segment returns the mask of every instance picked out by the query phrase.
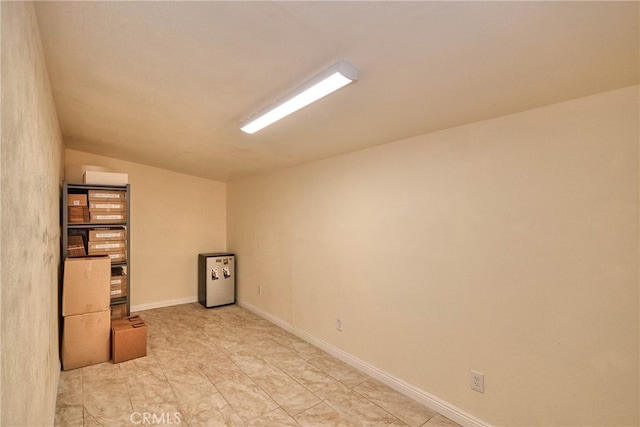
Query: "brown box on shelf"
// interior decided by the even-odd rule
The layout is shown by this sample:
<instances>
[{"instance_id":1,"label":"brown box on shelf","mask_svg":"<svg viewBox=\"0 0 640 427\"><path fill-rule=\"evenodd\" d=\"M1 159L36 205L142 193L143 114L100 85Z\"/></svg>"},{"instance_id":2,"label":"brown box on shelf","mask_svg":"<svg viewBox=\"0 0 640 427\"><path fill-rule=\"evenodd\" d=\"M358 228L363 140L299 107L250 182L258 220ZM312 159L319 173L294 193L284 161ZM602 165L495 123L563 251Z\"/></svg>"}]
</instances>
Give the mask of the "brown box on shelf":
<instances>
[{"instance_id":1,"label":"brown box on shelf","mask_svg":"<svg viewBox=\"0 0 640 427\"><path fill-rule=\"evenodd\" d=\"M126 212L120 212L122 211L114 212L97 211L93 210L95 211L90 211L90 223L125 223L127 219L126 216Z\"/></svg>"},{"instance_id":2,"label":"brown box on shelf","mask_svg":"<svg viewBox=\"0 0 640 427\"><path fill-rule=\"evenodd\" d=\"M99 200L103 201L108 200L110 201L115 200L126 200L126 191L102 190L94 189L88 191L88 197L89 201Z\"/></svg>"},{"instance_id":3,"label":"brown box on shelf","mask_svg":"<svg viewBox=\"0 0 640 427\"><path fill-rule=\"evenodd\" d=\"M67 206L71 207L72 206L87 206L87 194L68 194L67 197Z\"/></svg>"},{"instance_id":4,"label":"brown box on shelf","mask_svg":"<svg viewBox=\"0 0 640 427\"><path fill-rule=\"evenodd\" d=\"M61 353L62 357L62 364L65 371L108 361L111 355L110 324L110 320L109 309L101 311L64 317L63 322L62 349Z\"/></svg>"},{"instance_id":5,"label":"brown box on shelf","mask_svg":"<svg viewBox=\"0 0 640 427\"><path fill-rule=\"evenodd\" d=\"M126 274L122 274L114 277L112 274L110 281L111 290L110 291L112 299L123 298L127 296L127 278Z\"/></svg>"},{"instance_id":6,"label":"brown box on shelf","mask_svg":"<svg viewBox=\"0 0 640 427\"><path fill-rule=\"evenodd\" d=\"M89 242L96 241L121 240L126 240L126 229L122 228L120 229L97 229L89 231Z\"/></svg>"},{"instance_id":7,"label":"brown box on shelf","mask_svg":"<svg viewBox=\"0 0 640 427\"><path fill-rule=\"evenodd\" d=\"M123 317L127 315L127 311L126 304L122 303L124 304L118 304L111 306L111 319L118 319Z\"/></svg>"},{"instance_id":8,"label":"brown box on shelf","mask_svg":"<svg viewBox=\"0 0 640 427\"><path fill-rule=\"evenodd\" d=\"M69 316L108 310L110 302L110 291L111 261L108 256L101 257L71 258L65 259L62 298L62 316Z\"/></svg>"},{"instance_id":9,"label":"brown box on shelf","mask_svg":"<svg viewBox=\"0 0 640 427\"><path fill-rule=\"evenodd\" d=\"M121 250L117 251L107 251L106 254L108 256L112 263L114 263L125 262L127 258L127 254L125 250Z\"/></svg>"},{"instance_id":10,"label":"brown box on shelf","mask_svg":"<svg viewBox=\"0 0 640 427\"><path fill-rule=\"evenodd\" d=\"M122 199L116 199L114 200L109 199L105 200L93 200L89 202L89 210L99 210L107 212L118 211L126 211L127 205L126 200Z\"/></svg>"},{"instance_id":11,"label":"brown box on shelf","mask_svg":"<svg viewBox=\"0 0 640 427\"><path fill-rule=\"evenodd\" d=\"M89 222L90 216L88 207L84 206L68 206L68 221L71 223L76 223Z\"/></svg>"},{"instance_id":12,"label":"brown box on shelf","mask_svg":"<svg viewBox=\"0 0 640 427\"><path fill-rule=\"evenodd\" d=\"M68 237L67 252L69 257L85 257L86 255L83 239L81 235L72 235Z\"/></svg>"},{"instance_id":13,"label":"brown box on shelf","mask_svg":"<svg viewBox=\"0 0 640 427\"><path fill-rule=\"evenodd\" d=\"M99 255L106 254L114 252L122 252L126 250L126 241L122 240L122 241L111 240L107 241L93 241L89 240L88 249L89 255Z\"/></svg>"},{"instance_id":14,"label":"brown box on shelf","mask_svg":"<svg viewBox=\"0 0 640 427\"><path fill-rule=\"evenodd\" d=\"M147 334L147 326L139 316L131 316L113 320L111 325L112 349L112 358L114 364L133 359L146 356Z\"/></svg>"}]
</instances>

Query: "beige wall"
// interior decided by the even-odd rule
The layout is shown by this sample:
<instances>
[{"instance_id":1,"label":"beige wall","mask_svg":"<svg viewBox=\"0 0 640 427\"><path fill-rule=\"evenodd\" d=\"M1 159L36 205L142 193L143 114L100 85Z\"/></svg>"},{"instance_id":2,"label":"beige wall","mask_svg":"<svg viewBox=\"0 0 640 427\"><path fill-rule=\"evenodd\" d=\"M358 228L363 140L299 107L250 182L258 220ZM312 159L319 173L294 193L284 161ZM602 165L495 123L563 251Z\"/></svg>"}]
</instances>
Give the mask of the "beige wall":
<instances>
[{"instance_id":1,"label":"beige wall","mask_svg":"<svg viewBox=\"0 0 640 427\"><path fill-rule=\"evenodd\" d=\"M497 425L639 425L639 279L638 275L639 163L638 87L632 87L393 143L291 169L228 183L228 249L239 254L239 298L350 354L481 419ZM470 369L485 373L485 394L470 390ZM335 317L342 316L343 333L335 330Z\"/></svg>"},{"instance_id":2,"label":"beige wall","mask_svg":"<svg viewBox=\"0 0 640 427\"><path fill-rule=\"evenodd\" d=\"M0 424L4 426L29 426L52 425L60 369L58 347L58 280L60 260L59 249L59 200L63 151L61 138L45 65L33 5L21 2L1 2L1 80L2 102L1 127L1 279L0 304L1 412Z\"/></svg>"},{"instance_id":3,"label":"beige wall","mask_svg":"<svg viewBox=\"0 0 640 427\"><path fill-rule=\"evenodd\" d=\"M108 167L115 171L128 173L131 186L131 307L145 308L197 299L197 254L203 252L226 250L226 184L143 165L66 149L65 162L67 168L76 165L90 165Z\"/></svg>"}]
</instances>

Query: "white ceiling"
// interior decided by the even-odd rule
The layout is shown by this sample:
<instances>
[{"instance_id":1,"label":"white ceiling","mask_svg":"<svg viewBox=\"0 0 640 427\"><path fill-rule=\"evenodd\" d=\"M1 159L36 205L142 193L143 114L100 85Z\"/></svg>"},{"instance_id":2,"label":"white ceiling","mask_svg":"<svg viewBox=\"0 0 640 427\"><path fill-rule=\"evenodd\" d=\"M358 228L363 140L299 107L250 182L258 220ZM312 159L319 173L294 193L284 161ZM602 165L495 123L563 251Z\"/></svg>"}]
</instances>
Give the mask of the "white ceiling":
<instances>
[{"instance_id":1,"label":"white ceiling","mask_svg":"<svg viewBox=\"0 0 640 427\"><path fill-rule=\"evenodd\" d=\"M38 2L37 11L43 46L64 141L66 147L222 181L295 165L443 129L639 83L639 2L168 2ZM359 81L251 136L239 131L239 122L341 58L359 69Z\"/></svg>"}]
</instances>

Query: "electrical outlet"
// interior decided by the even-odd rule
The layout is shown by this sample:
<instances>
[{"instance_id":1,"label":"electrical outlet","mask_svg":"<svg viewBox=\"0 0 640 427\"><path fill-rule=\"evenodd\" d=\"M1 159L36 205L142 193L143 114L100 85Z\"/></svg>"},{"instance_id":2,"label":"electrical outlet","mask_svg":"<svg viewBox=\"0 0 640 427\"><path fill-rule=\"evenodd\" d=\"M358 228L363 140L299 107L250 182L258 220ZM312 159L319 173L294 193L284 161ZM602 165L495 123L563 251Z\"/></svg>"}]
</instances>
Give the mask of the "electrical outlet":
<instances>
[{"instance_id":1,"label":"electrical outlet","mask_svg":"<svg viewBox=\"0 0 640 427\"><path fill-rule=\"evenodd\" d=\"M342 331L342 319L339 317L337 317L336 320L336 328L338 331Z\"/></svg>"},{"instance_id":2,"label":"electrical outlet","mask_svg":"<svg viewBox=\"0 0 640 427\"><path fill-rule=\"evenodd\" d=\"M471 386L472 389L482 393L484 393L484 374L471 370L470 378Z\"/></svg>"}]
</instances>

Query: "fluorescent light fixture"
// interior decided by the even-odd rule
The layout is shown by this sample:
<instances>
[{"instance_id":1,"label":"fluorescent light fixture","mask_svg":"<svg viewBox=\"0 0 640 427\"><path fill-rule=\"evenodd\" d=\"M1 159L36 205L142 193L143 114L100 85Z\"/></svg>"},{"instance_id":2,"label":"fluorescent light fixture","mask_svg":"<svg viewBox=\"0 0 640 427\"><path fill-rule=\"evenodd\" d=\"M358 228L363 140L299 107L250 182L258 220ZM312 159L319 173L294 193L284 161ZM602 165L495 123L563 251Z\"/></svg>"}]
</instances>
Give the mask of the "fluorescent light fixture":
<instances>
[{"instance_id":1,"label":"fluorescent light fixture","mask_svg":"<svg viewBox=\"0 0 640 427\"><path fill-rule=\"evenodd\" d=\"M278 102L271 105L263 109L242 123L240 129L247 133L252 134L298 110L316 101L350 83L358 79L358 71L351 65L344 61L339 61L328 69L322 72L295 90Z\"/></svg>"}]
</instances>

